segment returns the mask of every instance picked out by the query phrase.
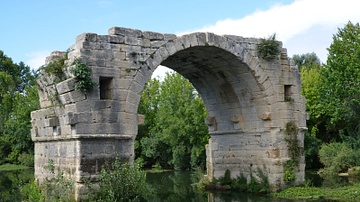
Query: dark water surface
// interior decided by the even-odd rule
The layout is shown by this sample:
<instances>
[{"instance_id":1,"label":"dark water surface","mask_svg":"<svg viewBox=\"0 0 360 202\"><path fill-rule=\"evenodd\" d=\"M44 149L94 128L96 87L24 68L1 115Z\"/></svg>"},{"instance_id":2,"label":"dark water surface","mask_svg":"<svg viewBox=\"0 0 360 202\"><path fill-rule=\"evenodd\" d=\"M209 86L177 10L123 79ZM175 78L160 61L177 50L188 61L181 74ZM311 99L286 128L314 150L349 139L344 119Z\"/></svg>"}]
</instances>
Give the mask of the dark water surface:
<instances>
[{"instance_id":1,"label":"dark water surface","mask_svg":"<svg viewBox=\"0 0 360 202\"><path fill-rule=\"evenodd\" d=\"M147 173L147 181L149 186L153 193L148 199L149 201L160 202L228 202L306 202L307 200L292 200L284 199L272 198L268 196L264 196L252 194L242 193L221 193L201 192L196 189L193 185L196 181L196 177L192 175L191 171L168 171L170 172L152 173ZM327 200L308 200L314 202L324 202ZM309 176L314 178L317 176ZM320 179L314 179L319 181ZM321 182L317 182L321 184Z\"/></svg>"},{"instance_id":2,"label":"dark water surface","mask_svg":"<svg viewBox=\"0 0 360 202\"><path fill-rule=\"evenodd\" d=\"M298 200L277 199L269 197L243 193L214 193L198 191L193 185L197 179L190 171L166 171L168 172L152 173L147 173L147 182L151 192L147 198L148 201L155 202L236 202L297 202L306 202L307 200ZM34 179L32 168L27 170L13 171L0 171L0 202L14 202L21 201L21 196L20 191L22 185L29 182ZM308 176L313 179L313 185L321 185L322 183L321 179L314 175L309 174ZM317 200L308 200L314 202ZM318 200L323 202L326 200ZM334 182L339 184L339 181Z\"/></svg>"}]
</instances>

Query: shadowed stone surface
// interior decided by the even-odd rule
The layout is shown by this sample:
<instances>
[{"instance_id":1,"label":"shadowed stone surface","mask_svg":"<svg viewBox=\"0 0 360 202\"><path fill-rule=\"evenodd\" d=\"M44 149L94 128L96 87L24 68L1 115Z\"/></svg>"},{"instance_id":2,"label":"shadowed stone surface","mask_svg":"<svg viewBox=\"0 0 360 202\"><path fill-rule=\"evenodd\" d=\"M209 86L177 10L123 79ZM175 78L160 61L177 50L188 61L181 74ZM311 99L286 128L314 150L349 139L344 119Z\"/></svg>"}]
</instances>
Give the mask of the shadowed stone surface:
<instances>
[{"instance_id":1,"label":"shadowed stone surface","mask_svg":"<svg viewBox=\"0 0 360 202\"><path fill-rule=\"evenodd\" d=\"M211 137L207 146L207 173L209 178L222 176L228 168L233 178L242 173L248 177L259 168L267 174L271 185L278 188L286 185L283 179L283 164L289 159L288 146L285 140L285 127L288 122L294 121L298 129L297 137L302 148L304 135L306 128L305 98L301 95L301 82L298 70L288 59L286 51L279 42L280 53L274 60L266 61L257 56L256 47L260 39L227 35L221 36L210 33L196 33L180 36L117 27L109 28L108 35L99 35L92 33L81 34L76 38L76 42L70 49L66 63L69 69L65 70L66 80L55 83L55 78L44 73L38 81L41 109L32 113L32 139L35 143L35 176L40 181L47 177L51 177L51 173L43 167L51 160L56 168L63 170L66 176L77 182L76 197L80 198L84 194L82 182L83 177L95 180L105 160L112 161L118 154L123 160L134 161L134 140L137 134L138 124L143 123L144 116L136 114L142 90L156 68L160 65L166 66L180 73L194 85L204 102L209 115L205 122L208 126ZM76 81L69 71L72 63L76 58L84 62L92 69L92 78L99 85L85 95L74 88ZM296 184L304 182L304 157L301 153L300 164L296 170ZM46 64L64 55L64 52L53 52L46 60Z\"/></svg>"}]
</instances>

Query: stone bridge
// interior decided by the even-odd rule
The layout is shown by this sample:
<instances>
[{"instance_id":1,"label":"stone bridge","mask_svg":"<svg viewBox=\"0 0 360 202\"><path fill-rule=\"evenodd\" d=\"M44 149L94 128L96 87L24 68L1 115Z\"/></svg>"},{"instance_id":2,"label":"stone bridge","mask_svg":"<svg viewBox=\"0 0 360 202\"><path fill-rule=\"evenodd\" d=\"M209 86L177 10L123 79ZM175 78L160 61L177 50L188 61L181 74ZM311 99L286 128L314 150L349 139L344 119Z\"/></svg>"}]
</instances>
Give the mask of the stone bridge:
<instances>
[{"instance_id":1,"label":"stone bridge","mask_svg":"<svg viewBox=\"0 0 360 202\"><path fill-rule=\"evenodd\" d=\"M297 131L295 135L299 143L300 156L299 164L295 167L296 184L304 182L304 171L303 140L306 127L305 99L301 94L301 82L298 70L288 58L286 51L278 41L280 53L272 60L265 60L258 56L257 47L262 39L251 38L229 35L220 36L212 33L193 33L181 36L116 27L109 28L108 35L100 35L93 33L86 33L79 35L67 55L67 68L64 72L65 78L59 81L54 75L49 75L43 72L38 81L41 109L32 112L32 139L35 143L35 176L40 181L53 175L45 167L51 161L55 168L62 170L66 176L76 182L76 194L79 198L83 193L83 178L95 179L105 161L112 161L117 154L123 159L134 161L134 140L137 134L139 124L143 122L144 117L137 112L142 91L156 68L161 65L171 68L189 80L200 94L208 112L208 118L204 121L208 126L211 137L207 146L207 174L209 178L222 176L226 170L230 170L233 178L241 173L248 177L259 169L268 175L270 183L275 187L287 186L284 180L284 164L290 159L289 146L286 140L286 123L295 123ZM76 58L85 63L92 69L92 79L99 85L85 94L74 88L76 80L69 70ZM46 64L65 56L65 52L53 52L47 59Z\"/></svg>"}]
</instances>

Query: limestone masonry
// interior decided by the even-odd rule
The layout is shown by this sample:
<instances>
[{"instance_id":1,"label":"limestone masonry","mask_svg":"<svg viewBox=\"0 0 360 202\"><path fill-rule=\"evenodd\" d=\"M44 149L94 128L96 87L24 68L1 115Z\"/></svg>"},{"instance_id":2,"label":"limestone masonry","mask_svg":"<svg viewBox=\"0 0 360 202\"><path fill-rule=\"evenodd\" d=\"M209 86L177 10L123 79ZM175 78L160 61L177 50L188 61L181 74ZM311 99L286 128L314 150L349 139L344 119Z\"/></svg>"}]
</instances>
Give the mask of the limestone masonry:
<instances>
[{"instance_id":1,"label":"limestone masonry","mask_svg":"<svg viewBox=\"0 0 360 202\"><path fill-rule=\"evenodd\" d=\"M58 82L54 76L43 73L38 81L41 109L32 113L32 139L35 143L35 176L40 182L45 178L54 176L45 167L52 162L56 170L61 169L67 177L75 181L76 188L75 192L77 199L85 193L83 178L95 180L105 161L111 161L117 156L129 161L134 161L134 140L137 134L138 126L145 119L137 111L142 90L156 68L161 64L178 72L190 81L201 95L209 115L205 122L208 126L211 137L207 146L207 173L209 178L222 176L228 168L233 178L242 173L249 178L259 168L268 175L270 183L275 187L287 186L283 179L284 171L283 164L290 159L285 134L286 124L292 121L296 124L299 143L302 150L306 126L305 99L301 94L301 80L297 69L289 60L286 51L279 41L280 53L274 60L268 61L258 58L256 48L261 40L230 35L221 36L211 33L194 33L181 36L117 27L109 28L108 36L91 33L80 34L68 53L66 79ZM69 70L75 58L85 63L92 69L92 78L98 85L86 94L75 89L76 78L72 76ZM296 184L304 182L304 157L301 153L299 166L295 169ZM46 59L46 64L64 56L66 52L54 52Z\"/></svg>"}]
</instances>

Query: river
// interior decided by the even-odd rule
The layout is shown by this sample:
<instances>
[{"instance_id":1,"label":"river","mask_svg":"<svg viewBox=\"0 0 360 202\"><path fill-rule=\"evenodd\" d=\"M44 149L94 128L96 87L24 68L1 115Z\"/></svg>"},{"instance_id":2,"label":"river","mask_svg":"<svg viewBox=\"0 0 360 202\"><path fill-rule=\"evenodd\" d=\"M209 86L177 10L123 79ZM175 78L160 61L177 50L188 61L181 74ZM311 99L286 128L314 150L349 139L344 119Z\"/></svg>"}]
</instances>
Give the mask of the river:
<instances>
[{"instance_id":1,"label":"river","mask_svg":"<svg viewBox=\"0 0 360 202\"><path fill-rule=\"evenodd\" d=\"M193 185L195 182L196 177L194 177L193 173L189 171L165 171L167 172L150 173L152 172L147 173L147 182L151 192L146 200L153 202L236 202L297 202L293 200L281 199L277 199L266 196L261 196L252 194L238 193L215 193L198 191ZM29 169L28 170L14 171L4 171L0 172L0 202L14 202L21 201L20 189L23 184L33 180L33 170ZM306 200L297 200L300 202L306 202ZM311 200L311 202L315 202L315 200ZM323 202L326 200L318 200Z\"/></svg>"}]
</instances>

